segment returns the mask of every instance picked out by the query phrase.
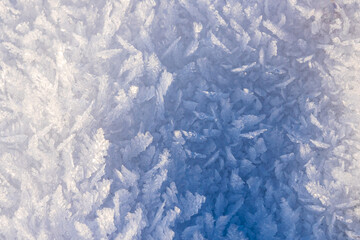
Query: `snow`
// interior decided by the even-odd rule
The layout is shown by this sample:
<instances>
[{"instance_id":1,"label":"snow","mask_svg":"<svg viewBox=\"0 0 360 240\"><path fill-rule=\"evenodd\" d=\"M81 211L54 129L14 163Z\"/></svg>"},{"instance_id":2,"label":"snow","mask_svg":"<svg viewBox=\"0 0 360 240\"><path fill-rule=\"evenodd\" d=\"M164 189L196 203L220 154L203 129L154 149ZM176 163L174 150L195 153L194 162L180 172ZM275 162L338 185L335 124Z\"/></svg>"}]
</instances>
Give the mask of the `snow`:
<instances>
[{"instance_id":1,"label":"snow","mask_svg":"<svg viewBox=\"0 0 360 240\"><path fill-rule=\"evenodd\" d=\"M358 239L360 235L360 188L357 180L360 176L360 136L359 77L360 2L356 0L318 1L296 0L281 1L259 0L170 0L78 0L50 1L1 0L0 8L0 239L207 239L243 240L250 239Z\"/></svg>"}]
</instances>

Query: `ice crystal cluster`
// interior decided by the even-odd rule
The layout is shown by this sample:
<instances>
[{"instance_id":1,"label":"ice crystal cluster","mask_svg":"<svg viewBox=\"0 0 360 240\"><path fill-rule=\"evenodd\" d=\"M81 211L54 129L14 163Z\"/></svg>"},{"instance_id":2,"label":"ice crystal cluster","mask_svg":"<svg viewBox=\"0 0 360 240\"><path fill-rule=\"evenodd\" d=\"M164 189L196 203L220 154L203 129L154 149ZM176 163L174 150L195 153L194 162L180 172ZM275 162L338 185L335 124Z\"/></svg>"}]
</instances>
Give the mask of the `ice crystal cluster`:
<instances>
[{"instance_id":1,"label":"ice crystal cluster","mask_svg":"<svg viewBox=\"0 0 360 240\"><path fill-rule=\"evenodd\" d=\"M43 0L0 0L0 239L116 239L120 240L223 239L231 240L312 239L360 239L360 63L360 0Z\"/></svg>"}]
</instances>

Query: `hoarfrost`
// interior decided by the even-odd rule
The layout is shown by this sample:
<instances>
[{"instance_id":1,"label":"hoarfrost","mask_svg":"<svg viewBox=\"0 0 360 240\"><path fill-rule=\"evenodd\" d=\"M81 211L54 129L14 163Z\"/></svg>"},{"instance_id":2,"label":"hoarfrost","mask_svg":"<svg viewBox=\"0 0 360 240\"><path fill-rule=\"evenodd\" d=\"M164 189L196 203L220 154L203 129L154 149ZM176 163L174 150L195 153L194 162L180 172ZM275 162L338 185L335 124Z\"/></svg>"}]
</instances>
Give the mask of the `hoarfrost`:
<instances>
[{"instance_id":1,"label":"hoarfrost","mask_svg":"<svg viewBox=\"0 0 360 240\"><path fill-rule=\"evenodd\" d=\"M95 1L5 1L0 1L0 171L0 239L150 239L353 239L358 238L360 211L358 179L360 175L359 90L359 3L353 0L333 1L324 0L252 1L235 0L213 1L117 0Z\"/></svg>"}]
</instances>

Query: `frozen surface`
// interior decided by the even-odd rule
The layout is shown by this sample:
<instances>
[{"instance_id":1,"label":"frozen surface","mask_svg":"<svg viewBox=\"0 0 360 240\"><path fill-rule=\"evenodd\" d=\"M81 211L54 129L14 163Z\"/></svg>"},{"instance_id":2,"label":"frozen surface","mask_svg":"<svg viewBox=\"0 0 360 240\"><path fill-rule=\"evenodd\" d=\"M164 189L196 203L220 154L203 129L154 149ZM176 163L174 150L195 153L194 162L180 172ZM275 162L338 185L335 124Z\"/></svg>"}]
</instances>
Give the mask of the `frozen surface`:
<instances>
[{"instance_id":1,"label":"frozen surface","mask_svg":"<svg viewBox=\"0 0 360 240\"><path fill-rule=\"evenodd\" d=\"M230 240L259 239L360 239L360 78L360 2L356 0L195 0L0 0L0 239L142 239L146 240L195 239L226 239Z\"/></svg>"}]
</instances>

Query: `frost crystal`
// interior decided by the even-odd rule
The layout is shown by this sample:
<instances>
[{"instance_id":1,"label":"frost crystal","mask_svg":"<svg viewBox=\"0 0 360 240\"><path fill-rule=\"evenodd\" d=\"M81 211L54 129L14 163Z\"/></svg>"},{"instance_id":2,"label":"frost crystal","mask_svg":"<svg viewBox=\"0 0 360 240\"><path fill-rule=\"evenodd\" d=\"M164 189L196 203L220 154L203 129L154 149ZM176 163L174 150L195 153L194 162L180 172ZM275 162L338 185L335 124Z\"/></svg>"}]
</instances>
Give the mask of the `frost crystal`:
<instances>
[{"instance_id":1,"label":"frost crystal","mask_svg":"<svg viewBox=\"0 0 360 240\"><path fill-rule=\"evenodd\" d=\"M259 239L358 239L360 234L360 189L357 183L360 175L360 110L359 106L360 6L357 0L318 1L298 0L277 1L263 0L203 0L199 1L133 0L43 1L1 0L0 8L0 239L198 239L219 239L234 240Z\"/></svg>"}]
</instances>

